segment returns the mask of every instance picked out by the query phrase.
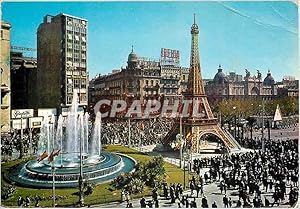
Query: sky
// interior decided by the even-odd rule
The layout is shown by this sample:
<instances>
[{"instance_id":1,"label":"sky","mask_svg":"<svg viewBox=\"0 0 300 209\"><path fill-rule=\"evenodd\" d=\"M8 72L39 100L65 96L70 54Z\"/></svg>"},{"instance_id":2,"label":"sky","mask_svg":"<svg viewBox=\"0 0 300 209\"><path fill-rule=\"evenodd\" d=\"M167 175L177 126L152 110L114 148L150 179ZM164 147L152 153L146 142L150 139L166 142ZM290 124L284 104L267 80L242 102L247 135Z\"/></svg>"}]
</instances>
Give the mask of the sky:
<instances>
[{"instance_id":1,"label":"sky","mask_svg":"<svg viewBox=\"0 0 300 209\"><path fill-rule=\"evenodd\" d=\"M297 5L291 2L191 2L24 2L2 2L2 18L12 24L11 35L11 45L36 48L36 31L44 16L48 14L54 15L64 13L83 18L88 20L88 69L91 79L97 74L106 74L115 69L119 69L126 66L127 58L133 44L135 53L139 56L159 60L161 47L180 50L180 64L184 67L189 67L191 43L190 29L193 22L193 14L196 13L196 21L200 29L199 40L200 59L203 78L212 79L216 73L220 63L225 73L234 72L245 75L245 69L249 70L252 75L259 69L264 78L269 69L276 81L281 81L283 76L294 76L299 79L298 28L298 16ZM26 53L30 56L37 56L34 54Z\"/></svg>"}]
</instances>

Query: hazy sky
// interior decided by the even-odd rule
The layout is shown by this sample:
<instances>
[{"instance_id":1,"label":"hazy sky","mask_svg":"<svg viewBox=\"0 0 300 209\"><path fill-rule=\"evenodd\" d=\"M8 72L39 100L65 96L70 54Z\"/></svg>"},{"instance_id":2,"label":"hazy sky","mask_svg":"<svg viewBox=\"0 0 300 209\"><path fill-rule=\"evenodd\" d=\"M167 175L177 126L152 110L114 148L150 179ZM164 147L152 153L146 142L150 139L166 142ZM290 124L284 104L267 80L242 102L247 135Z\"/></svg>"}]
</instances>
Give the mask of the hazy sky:
<instances>
[{"instance_id":1,"label":"hazy sky","mask_svg":"<svg viewBox=\"0 0 300 209\"><path fill-rule=\"evenodd\" d=\"M204 78L213 78L220 63L226 73L232 71L244 75L246 67L253 75L259 68L264 78L269 68L276 81L281 80L284 75L291 75L299 78L298 47L298 25L297 6L290 2L161 2L79 2L41 3L3 2L2 7L3 19L11 23L12 27L11 39L12 45L36 48L36 32L39 24L43 21L43 17L47 14L55 15L60 13L64 13L88 19L88 68L91 78L99 73L105 74L126 65L127 58L132 44L138 56L160 59L160 48L180 49L180 62L182 66L189 67L191 37L190 28L193 22L193 13L196 13L196 21L200 29L199 45L202 74ZM35 55L30 53L26 55Z\"/></svg>"}]
</instances>

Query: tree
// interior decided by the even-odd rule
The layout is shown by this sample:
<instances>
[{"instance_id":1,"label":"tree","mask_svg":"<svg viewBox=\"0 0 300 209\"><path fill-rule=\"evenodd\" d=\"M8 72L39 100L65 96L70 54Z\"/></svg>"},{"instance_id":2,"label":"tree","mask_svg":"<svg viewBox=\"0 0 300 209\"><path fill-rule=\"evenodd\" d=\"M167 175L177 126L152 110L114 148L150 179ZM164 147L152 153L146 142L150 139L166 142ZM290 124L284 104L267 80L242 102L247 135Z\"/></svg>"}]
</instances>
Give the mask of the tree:
<instances>
[{"instance_id":1,"label":"tree","mask_svg":"<svg viewBox=\"0 0 300 209\"><path fill-rule=\"evenodd\" d=\"M143 192L145 185L154 188L160 187L165 180L165 171L163 157L159 155L160 156L156 156L151 160L145 163L141 162L137 163L135 167L135 171L132 173L122 174L115 179L112 183L113 186L118 189L124 188L128 191L132 193L138 193Z\"/></svg>"}]
</instances>

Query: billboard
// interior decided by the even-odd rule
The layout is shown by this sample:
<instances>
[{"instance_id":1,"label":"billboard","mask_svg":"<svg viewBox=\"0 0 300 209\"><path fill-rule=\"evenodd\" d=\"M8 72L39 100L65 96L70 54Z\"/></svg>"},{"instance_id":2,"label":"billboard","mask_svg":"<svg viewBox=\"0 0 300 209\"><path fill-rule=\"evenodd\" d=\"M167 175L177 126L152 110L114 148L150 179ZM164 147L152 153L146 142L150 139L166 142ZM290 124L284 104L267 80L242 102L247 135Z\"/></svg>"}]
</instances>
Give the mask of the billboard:
<instances>
[{"instance_id":1,"label":"billboard","mask_svg":"<svg viewBox=\"0 0 300 209\"><path fill-rule=\"evenodd\" d=\"M179 50L170 49L162 48L161 49L161 64L164 65L174 65L178 66L180 61L180 55Z\"/></svg>"},{"instance_id":2,"label":"billboard","mask_svg":"<svg viewBox=\"0 0 300 209\"><path fill-rule=\"evenodd\" d=\"M43 116L41 117L47 116L51 117L53 113L54 116L57 116L57 112L56 108L39 108L38 111L38 116Z\"/></svg>"},{"instance_id":3,"label":"billboard","mask_svg":"<svg viewBox=\"0 0 300 209\"><path fill-rule=\"evenodd\" d=\"M43 117L32 117L34 118L29 118L29 128L41 128L43 119Z\"/></svg>"},{"instance_id":4,"label":"billboard","mask_svg":"<svg viewBox=\"0 0 300 209\"><path fill-rule=\"evenodd\" d=\"M12 110L11 113L11 118L14 119L19 118L23 117L21 118L26 118L33 117L34 113L34 110L32 109L14 109L16 110Z\"/></svg>"},{"instance_id":5,"label":"billboard","mask_svg":"<svg viewBox=\"0 0 300 209\"><path fill-rule=\"evenodd\" d=\"M11 121L12 125L11 123L13 129L21 130L22 129L26 129L27 127L27 119L12 119Z\"/></svg>"}]
</instances>

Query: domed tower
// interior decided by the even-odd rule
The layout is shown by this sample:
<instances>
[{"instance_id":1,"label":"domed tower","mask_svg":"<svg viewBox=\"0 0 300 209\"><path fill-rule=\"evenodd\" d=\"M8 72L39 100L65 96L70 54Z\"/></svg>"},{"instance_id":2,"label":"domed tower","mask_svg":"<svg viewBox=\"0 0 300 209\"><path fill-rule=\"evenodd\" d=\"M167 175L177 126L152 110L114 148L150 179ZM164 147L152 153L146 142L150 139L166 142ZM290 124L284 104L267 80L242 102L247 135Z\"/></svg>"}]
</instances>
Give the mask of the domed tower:
<instances>
[{"instance_id":1,"label":"domed tower","mask_svg":"<svg viewBox=\"0 0 300 209\"><path fill-rule=\"evenodd\" d=\"M269 86L273 86L275 83L275 81L270 72L270 70L268 70L268 73L266 77L263 82L263 85Z\"/></svg>"},{"instance_id":2,"label":"domed tower","mask_svg":"<svg viewBox=\"0 0 300 209\"><path fill-rule=\"evenodd\" d=\"M223 83L227 82L227 78L226 75L222 72L223 68L222 70L221 65L219 65L218 71L215 75L213 80L215 84L225 84Z\"/></svg>"},{"instance_id":3,"label":"domed tower","mask_svg":"<svg viewBox=\"0 0 300 209\"><path fill-rule=\"evenodd\" d=\"M134 52L133 50L133 46L132 45L132 50L130 54L128 56L128 62L127 60L128 67L129 69L133 69L137 67L137 64L138 60L137 56Z\"/></svg>"}]
</instances>

